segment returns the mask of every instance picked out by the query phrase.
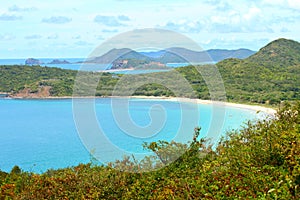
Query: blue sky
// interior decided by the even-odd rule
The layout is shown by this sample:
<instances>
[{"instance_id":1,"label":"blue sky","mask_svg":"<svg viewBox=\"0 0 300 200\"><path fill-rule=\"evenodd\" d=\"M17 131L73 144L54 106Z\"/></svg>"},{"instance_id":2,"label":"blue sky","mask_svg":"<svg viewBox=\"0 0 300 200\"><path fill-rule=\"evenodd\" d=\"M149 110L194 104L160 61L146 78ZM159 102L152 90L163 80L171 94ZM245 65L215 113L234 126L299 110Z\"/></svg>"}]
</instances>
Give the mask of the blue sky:
<instances>
[{"instance_id":1,"label":"blue sky","mask_svg":"<svg viewBox=\"0 0 300 200\"><path fill-rule=\"evenodd\" d=\"M0 58L22 58L33 57L37 58L48 57L86 57L98 46L106 40L121 33L135 29L150 28L161 28L176 31L189 37L195 41L204 49L221 48L231 49L246 48L257 50L271 41L282 37L300 41L300 0L255 0L251 1L237 0L226 1L212 0L186 0L182 1L170 0L94 0L43 0L12 0L1 2L0 15Z\"/></svg>"}]
</instances>

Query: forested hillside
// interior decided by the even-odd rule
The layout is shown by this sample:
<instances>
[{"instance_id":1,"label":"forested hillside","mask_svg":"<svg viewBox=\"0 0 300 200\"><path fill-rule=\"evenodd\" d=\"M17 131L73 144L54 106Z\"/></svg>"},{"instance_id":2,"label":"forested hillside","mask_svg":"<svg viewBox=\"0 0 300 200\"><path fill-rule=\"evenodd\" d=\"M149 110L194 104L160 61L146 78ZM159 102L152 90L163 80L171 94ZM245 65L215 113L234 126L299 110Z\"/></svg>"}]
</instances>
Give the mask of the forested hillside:
<instances>
[{"instance_id":1,"label":"forested hillside","mask_svg":"<svg viewBox=\"0 0 300 200\"><path fill-rule=\"evenodd\" d=\"M216 64L223 79L228 101L267 104L276 104L284 100L292 101L300 99L300 81L299 77L300 71L300 44L295 41L283 39L278 39L263 47L260 51L248 58L242 60L238 59L226 59ZM75 71L35 66L0 66L0 92L9 92L12 96L27 97L32 97L34 93L41 93L44 87L49 88L49 96L71 96L73 92L73 86L77 72ZM192 66L186 67L178 68L174 71L147 74L131 75L126 75L126 79L129 80L126 84L127 88L138 88L132 95L161 96L175 96L174 92L161 85L156 83L148 84L138 87L136 82L143 80L160 77L164 80L165 85L177 85L176 72L179 72L189 83L195 91L195 95L183 90L176 94L185 97L194 97L204 99L210 99L210 95L207 87L200 73ZM107 73L98 73L86 72L85 75L90 79L101 76L95 96L108 96L112 95L116 83L121 79L122 75L115 75ZM195 66L200 70L207 70L209 66Z\"/></svg>"}]
</instances>

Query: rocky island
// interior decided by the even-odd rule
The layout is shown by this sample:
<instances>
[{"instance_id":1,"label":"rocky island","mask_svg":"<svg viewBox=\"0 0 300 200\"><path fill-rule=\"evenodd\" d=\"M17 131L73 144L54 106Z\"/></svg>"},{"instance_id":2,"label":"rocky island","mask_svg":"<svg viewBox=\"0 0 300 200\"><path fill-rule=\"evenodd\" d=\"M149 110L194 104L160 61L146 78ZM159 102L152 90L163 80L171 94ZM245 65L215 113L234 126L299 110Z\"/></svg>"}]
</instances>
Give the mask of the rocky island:
<instances>
[{"instance_id":1,"label":"rocky island","mask_svg":"<svg viewBox=\"0 0 300 200\"><path fill-rule=\"evenodd\" d=\"M31 58L29 58L25 60L25 65L38 65L43 64L43 62L37 59Z\"/></svg>"},{"instance_id":2,"label":"rocky island","mask_svg":"<svg viewBox=\"0 0 300 200\"><path fill-rule=\"evenodd\" d=\"M55 60L53 60L47 64L69 64L71 63L65 60L53 59Z\"/></svg>"}]
</instances>

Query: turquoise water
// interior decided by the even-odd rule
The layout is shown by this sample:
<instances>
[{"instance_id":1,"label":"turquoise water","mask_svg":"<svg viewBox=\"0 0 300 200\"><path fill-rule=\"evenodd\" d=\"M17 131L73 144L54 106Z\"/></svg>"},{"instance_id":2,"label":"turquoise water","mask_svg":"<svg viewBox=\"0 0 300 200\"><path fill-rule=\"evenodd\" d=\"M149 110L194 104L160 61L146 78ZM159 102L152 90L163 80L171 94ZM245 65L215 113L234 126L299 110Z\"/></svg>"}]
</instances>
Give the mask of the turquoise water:
<instances>
[{"instance_id":1,"label":"turquoise water","mask_svg":"<svg viewBox=\"0 0 300 200\"><path fill-rule=\"evenodd\" d=\"M20 166L23 170L41 173L51 168L56 169L89 162L91 157L81 140L86 133L77 132L76 125L73 116L72 103L72 99L46 100L26 100L0 99L0 123L1 127L0 132L0 169L4 171L10 171L14 165ZM244 110L226 107L225 109L216 107L214 117L216 118L212 118L212 105L198 105L186 103L183 105L175 101L134 99L129 101L129 114L137 127L146 127L155 119L150 117L149 111L152 107L152 117L160 117L165 116L165 124L150 137L134 137L124 134L124 130L115 121L115 114L112 110L112 106L111 98L101 98L95 100L95 115L101 128L108 139L112 144L125 151L130 153L141 152L145 152L142 147L142 143L160 140L165 140L170 141L178 136L179 128L183 134L183 136L176 138L181 141L186 141L191 140L194 128L197 124L202 127L201 135L209 135L210 126L214 128L211 121L212 120L223 122L218 116L223 116L225 120L221 129L222 135L226 131L240 127L245 121L259 117L254 111ZM195 105L200 118L195 121L191 119L181 119L183 113L195 112ZM111 151L104 146L98 150L105 158L106 152ZM116 102L114 108L116 112L123 107L123 104ZM225 111L224 116L217 112ZM118 159L117 155L110 160ZM83 116L87 121L89 116Z\"/></svg>"}]
</instances>

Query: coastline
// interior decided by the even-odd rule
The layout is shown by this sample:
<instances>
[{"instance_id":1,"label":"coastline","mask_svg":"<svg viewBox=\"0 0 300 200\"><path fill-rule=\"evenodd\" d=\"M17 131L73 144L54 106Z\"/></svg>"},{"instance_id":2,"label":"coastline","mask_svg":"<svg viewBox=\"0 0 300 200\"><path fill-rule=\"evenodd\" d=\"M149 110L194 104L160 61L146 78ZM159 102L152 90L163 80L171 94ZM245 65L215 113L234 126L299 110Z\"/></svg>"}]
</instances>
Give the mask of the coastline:
<instances>
[{"instance_id":1,"label":"coastline","mask_svg":"<svg viewBox=\"0 0 300 200\"><path fill-rule=\"evenodd\" d=\"M258 112L263 112L269 115L275 116L273 115L275 115L277 111L275 109L266 107L262 105L254 105L237 103L206 100L189 98L179 97L154 96L81 96L77 97L69 96L63 96L59 97L55 96L51 96L39 98L31 98L15 97L11 96L7 98L14 99L34 100L33 99L37 100L41 100L54 99L52 100L59 99L83 99L96 98L94 99L101 98L118 98L139 99L151 99L156 100L154 99L161 100L165 100L177 102L191 103L202 104L211 104L229 107L231 107L250 110Z\"/></svg>"},{"instance_id":2,"label":"coastline","mask_svg":"<svg viewBox=\"0 0 300 200\"><path fill-rule=\"evenodd\" d=\"M278 112L275 109L262 106L258 105L243 104L237 103L228 102L214 101L210 100L194 99L190 98L174 97L167 97L141 96L131 96L126 98L131 98L150 99L163 99L171 101L176 101L188 103L205 104L211 104L229 107L232 107L237 108L250 110L258 112L263 112L268 114L269 115L274 115Z\"/></svg>"},{"instance_id":3,"label":"coastline","mask_svg":"<svg viewBox=\"0 0 300 200\"><path fill-rule=\"evenodd\" d=\"M136 69L133 68L127 68L123 69L112 69L100 70L96 72L105 72L110 73L117 72L128 71L132 71Z\"/></svg>"}]
</instances>

